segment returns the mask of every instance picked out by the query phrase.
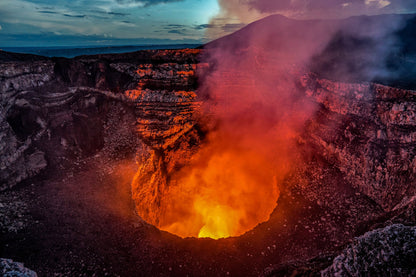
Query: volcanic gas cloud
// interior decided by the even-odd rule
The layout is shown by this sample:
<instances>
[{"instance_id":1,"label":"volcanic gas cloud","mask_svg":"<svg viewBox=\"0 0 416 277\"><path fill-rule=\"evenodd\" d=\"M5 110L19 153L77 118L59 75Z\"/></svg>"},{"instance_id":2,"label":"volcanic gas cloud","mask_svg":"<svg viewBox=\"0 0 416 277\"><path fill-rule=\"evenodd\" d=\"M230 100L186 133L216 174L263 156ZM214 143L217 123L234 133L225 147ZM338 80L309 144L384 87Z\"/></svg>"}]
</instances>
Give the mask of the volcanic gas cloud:
<instances>
[{"instance_id":1,"label":"volcanic gas cloud","mask_svg":"<svg viewBox=\"0 0 416 277\"><path fill-rule=\"evenodd\" d=\"M202 63L209 65L198 72L200 81L197 97L202 103L196 125L206 134L196 143L198 148L186 149L190 144L175 146L181 148L179 152L171 147L154 151L153 157L147 159L147 167L160 173L144 174L143 167L135 178L136 182L150 182L153 188L140 191L138 198L142 202L137 208L139 214L146 220L160 228L183 237L205 237L218 238L241 235L267 219L275 208L279 194L279 185L299 157L297 149L297 138L305 122L315 112L315 106L300 88L300 76L308 71L307 67L312 57L319 54L341 27L334 22L317 20L293 22L282 16L275 15L249 25L233 35L208 44L201 57ZM175 157L183 160L181 166L167 174L168 163L161 158L171 151L181 153ZM353 30L347 23L343 25ZM369 30L365 35L372 34Z\"/></svg>"}]
</instances>

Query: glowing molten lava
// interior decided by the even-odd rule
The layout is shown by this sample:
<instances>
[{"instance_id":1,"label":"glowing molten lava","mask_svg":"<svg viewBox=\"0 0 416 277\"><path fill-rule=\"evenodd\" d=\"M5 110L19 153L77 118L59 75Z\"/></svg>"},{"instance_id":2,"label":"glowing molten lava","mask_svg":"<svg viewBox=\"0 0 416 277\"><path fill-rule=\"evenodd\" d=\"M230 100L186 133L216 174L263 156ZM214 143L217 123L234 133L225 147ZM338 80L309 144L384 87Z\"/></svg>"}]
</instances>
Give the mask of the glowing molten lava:
<instances>
[{"instance_id":1,"label":"glowing molten lava","mask_svg":"<svg viewBox=\"0 0 416 277\"><path fill-rule=\"evenodd\" d=\"M254 151L235 147L225 147L209 144L193 155L189 163L178 171L172 171L172 175L167 178L163 177L163 169L162 158L154 152L147 160L143 162L133 182L137 186L132 190L138 192L132 197L140 200L140 204L136 205L139 215L149 222L162 229L183 237L204 237L219 238L240 235L253 228L259 223L267 220L274 208L279 194L272 169L263 157Z\"/></svg>"},{"instance_id":2,"label":"glowing molten lava","mask_svg":"<svg viewBox=\"0 0 416 277\"><path fill-rule=\"evenodd\" d=\"M203 68L200 74L204 76L204 81L198 92L198 100L202 102L202 107L194 111L195 94L177 91L151 91L147 89L128 91L127 96L139 102L142 116L138 121L138 130L146 145L138 156L139 169L132 183L132 197L135 202L138 214L146 221L161 229L183 237L208 237L216 239L225 237L241 235L268 220L276 206L279 195L278 186L290 168L294 153L292 145L297 130L312 109L297 94L297 87L286 67L280 69L276 62L278 59L273 56L266 62L258 63L259 57L267 55L256 48L248 48L236 56L232 53L211 52L210 60L215 66ZM185 67L172 75L184 77L191 68Z\"/></svg>"},{"instance_id":3,"label":"glowing molten lava","mask_svg":"<svg viewBox=\"0 0 416 277\"><path fill-rule=\"evenodd\" d=\"M209 237L215 239L241 235L250 230L260 223L268 220L276 205L279 194L277 174L281 175L282 171L276 169L276 162L269 159L260 148L245 148L244 144L228 139L219 138L214 133L209 136L207 143L202 145L196 153L190 155L190 150L186 148L171 152L171 156L154 151L139 163L139 169L132 183L133 198L136 202L136 210L143 219L161 229L183 237ZM167 161L181 161L188 160L187 164L178 169Z\"/></svg>"},{"instance_id":4,"label":"glowing molten lava","mask_svg":"<svg viewBox=\"0 0 416 277\"><path fill-rule=\"evenodd\" d=\"M267 168L267 164L256 153L244 151L239 153L237 149L220 151L212 153L212 149L203 151L198 156L191 166L185 168L174 177L178 178L165 197L169 200L168 211L183 211L175 215L171 212L168 213L168 224L161 225L160 228L183 237L192 236L218 238L240 235L253 228L259 223L267 220L276 205L278 194L277 185L270 168ZM263 168L262 173L257 170Z\"/></svg>"}]
</instances>

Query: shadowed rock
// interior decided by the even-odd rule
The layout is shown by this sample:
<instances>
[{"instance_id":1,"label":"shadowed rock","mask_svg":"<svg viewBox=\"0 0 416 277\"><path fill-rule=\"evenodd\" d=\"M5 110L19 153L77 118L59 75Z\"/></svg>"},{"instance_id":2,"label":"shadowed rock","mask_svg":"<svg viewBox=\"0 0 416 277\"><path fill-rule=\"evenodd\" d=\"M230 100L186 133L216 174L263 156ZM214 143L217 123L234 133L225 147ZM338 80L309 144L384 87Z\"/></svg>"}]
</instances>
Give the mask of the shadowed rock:
<instances>
[{"instance_id":1,"label":"shadowed rock","mask_svg":"<svg viewBox=\"0 0 416 277\"><path fill-rule=\"evenodd\" d=\"M333 260L333 264L321 272L321 276L360 276L364 275L375 276L415 276L416 270L414 263L416 259L416 227L410 227L399 224L395 224L381 229L377 229L367 233L357 238Z\"/></svg>"},{"instance_id":2,"label":"shadowed rock","mask_svg":"<svg viewBox=\"0 0 416 277\"><path fill-rule=\"evenodd\" d=\"M37 274L33 271L25 267L24 267L23 263L15 262L13 260L0 258L0 273L1 273L3 277L37 277Z\"/></svg>"}]
</instances>

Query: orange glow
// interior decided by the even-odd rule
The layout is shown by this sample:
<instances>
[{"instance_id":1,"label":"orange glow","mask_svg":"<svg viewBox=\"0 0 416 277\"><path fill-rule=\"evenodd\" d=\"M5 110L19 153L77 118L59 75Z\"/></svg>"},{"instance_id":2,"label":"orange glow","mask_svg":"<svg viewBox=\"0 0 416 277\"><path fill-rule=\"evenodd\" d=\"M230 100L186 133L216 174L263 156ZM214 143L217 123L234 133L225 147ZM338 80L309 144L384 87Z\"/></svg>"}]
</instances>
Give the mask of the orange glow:
<instances>
[{"instance_id":1,"label":"orange glow","mask_svg":"<svg viewBox=\"0 0 416 277\"><path fill-rule=\"evenodd\" d=\"M173 75L186 80L192 70L199 69L204 78L204 85L198 92L199 100L194 92L186 92L176 91L168 92L167 103L176 105L177 109L167 114L156 107L152 113L165 120L153 125L149 116L138 120L138 131L148 144L148 148L139 154L138 159L139 169L132 183L132 197L135 202L138 214L146 221L161 229L182 237L207 237L215 239L242 235L268 219L276 207L282 180L290 170L296 155L294 142L300 128L309 114L313 112L313 106L297 96L297 85L286 68L280 68L273 57L266 61L258 62L266 54L255 48L250 48L236 57L228 53L211 53L217 62L214 70L205 64L195 65L183 65L179 71L175 69ZM139 85L137 89L125 92L127 96L134 99L147 99L151 92ZM170 79L172 67L162 63L157 70L150 74L158 79L160 73ZM196 109L188 103L195 103L195 99L201 101L201 107ZM180 108L184 104L189 106L188 110ZM200 130L204 130L204 135L197 134ZM159 94L162 101L165 94ZM140 71L143 76L148 73Z\"/></svg>"},{"instance_id":2,"label":"orange glow","mask_svg":"<svg viewBox=\"0 0 416 277\"><path fill-rule=\"evenodd\" d=\"M267 164L257 153L242 151L236 149L216 150L212 148L203 150L192 167L184 168L178 177L177 186L170 191L170 201L175 201L174 205L185 205L184 209L190 210L186 220L178 218L173 225L161 226L161 229L183 236L181 230L195 230L194 233L185 234L191 236L218 238L241 235L261 222L267 221L277 202L278 194L276 179L273 175L271 168L267 168ZM197 225L197 228L191 227L187 225ZM259 168L264 170L258 173ZM182 192L183 196L177 199Z\"/></svg>"},{"instance_id":3,"label":"orange glow","mask_svg":"<svg viewBox=\"0 0 416 277\"><path fill-rule=\"evenodd\" d=\"M188 70L190 71L178 71L177 74L182 77L189 76L194 76L194 71L192 70Z\"/></svg>"},{"instance_id":4,"label":"orange glow","mask_svg":"<svg viewBox=\"0 0 416 277\"><path fill-rule=\"evenodd\" d=\"M191 163L183 168L172 176L165 192L160 199L158 207L159 212L157 220L146 219L161 229L183 237L209 237L215 239L241 235L253 228L258 224L267 220L275 207L279 194L277 183L276 170L257 152L232 146L225 147L212 143L208 146L202 147L192 159ZM141 211L139 206L138 211L140 215L145 215L146 211ZM152 197L151 192L147 197Z\"/></svg>"}]
</instances>

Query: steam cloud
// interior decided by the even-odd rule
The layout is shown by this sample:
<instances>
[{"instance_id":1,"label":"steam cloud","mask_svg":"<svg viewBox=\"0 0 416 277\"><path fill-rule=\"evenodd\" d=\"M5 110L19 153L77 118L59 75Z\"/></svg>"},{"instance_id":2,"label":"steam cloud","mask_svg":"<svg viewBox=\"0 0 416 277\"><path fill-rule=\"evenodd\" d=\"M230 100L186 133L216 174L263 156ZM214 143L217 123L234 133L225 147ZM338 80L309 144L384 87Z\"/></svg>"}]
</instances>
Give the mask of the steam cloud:
<instances>
[{"instance_id":1,"label":"steam cloud","mask_svg":"<svg viewBox=\"0 0 416 277\"><path fill-rule=\"evenodd\" d=\"M203 98L205 115L214 119L209 126L209 135L195 159L192 167L183 171L186 187L199 186L200 192L196 203L201 199L205 208L213 211L219 206L228 206L232 212L223 214L228 217L235 213L242 214L229 226L242 225L236 230L227 230L230 235L238 235L259 223L266 220L276 204L277 196L274 190L293 166L294 161L299 158L296 142L306 121L313 115L317 108L312 101L305 96L299 84L301 74L337 63L331 72L333 78L353 80L358 76L366 78L368 82L375 78L387 78L392 72L387 69L387 57L394 55L399 46L395 36L396 31L402 27L402 17L391 15L387 24L384 17L360 17L343 20L313 20L297 21L278 15L274 15L260 21L253 23L233 35L207 45L208 50L204 61L210 65L209 71L202 73L202 85L199 90L199 96ZM242 1L233 0L229 1L221 0L220 4L224 9L222 14L234 15L241 18L253 11L253 18L264 12L281 11L292 12L296 10L304 15L306 10L310 16L322 8L330 10L340 7L350 9L339 1L297 1L243 1L252 10L241 8ZM354 1L348 4L354 9L365 8L370 12L376 12L390 5L388 1ZM344 61L336 59L341 51L351 51L350 56L344 56ZM221 182L221 174L241 177ZM221 171L209 179L207 172ZM208 201L219 201L213 205ZM219 197L213 191L221 192ZM235 204L244 199L243 203ZM359 62L359 68L354 67ZM216 164L212 170L212 163Z\"/></svg>"},{"instance_id":2,"label":"steam cloud","mask_svg":"<svg viewBox=\"0 0 416 277\"><path fill-rule=\"evenodd\" d=\"M277 189L297 157L295 142L304 123L315 112L315 105L303 96L298 88L300 80L295 77L311 56L319 52L329 39L334 30L319 21L304 23L294 22L282 16L272 16L262 21L251 24L233 36L218 41L208 45L205 60L210 66L208 72L202 72L203 80L198 95L203 98L205 116L214 118L209 127L209 134L199 153L193 167L184 170L184 175L201 176L195 183L203 188L200 198L206 198L217 202L218 196L212 198L211 191L221 191L219 203L212 205L211 211L218 205L229 207L233 214L239 214L238 218L229 223L227 235L240 235L262 222L267 220L276 206L278 195ZM215 161L218 176L210 183L204 178L206 171L214 171L210 167L211 161ZM239 176L225 182L220 180L228 176Z\"/></svg>"},{"instance_id":3,"label":"steam cloud","mask_svg":"<svg viewBox=\"0 0 416 277\"><path fill-rule=\"evenodd\" d=\"M116 0L117 3L121 5L134 5L146 7L154 5L163 4L165 3L180 2L184 0Z\"/></svg>"},{"instance_id":4,"label":"steam cloud","mask_svg":"<svg viewBox=\"0 0 416 277\"><path fill-rule=\"evenodd\" d=\"M305 18L303 19L324 18L345 18L350 16L371 15L394 13L414 13L416 8L412 0L322 0L280 0L276 1L264 0L218 0L222 10L220 16L224 14L239 17L244 23L246 19L252 22L253 16L257 18L277 13L294 18Z\"/></svg>"},{"instance_id":5,"label":"steam cloud","mask_svg":"<svg viewBox=\"0 0 416 277\"><path fill-rule=\"evenodd\" d=\"M199 148L187 164L173 173L168 179L160 201L160 216L157 223L160 228L184 237L193 236L217 238L240 235L267 220L276 206L283 180L302 158L299 148L301 134L307 120L311 119L318 107L305 94L302 84L302 76L311 71L335 79L358 81L363 78L367 81L379 78L389 79L395 73L389 61L400 53L401 43L397 36L398 31L403 29L403 17L395 15L379 17L357 17L341 20L295 20L279 15L273 15L248 25L234 34L207 44L201 61L208 66L200 66L200 86L197 94L203 104L200 124L207 134ZM263 12L283 9L290 10L307 1L264 1L220 0L222 11L207 27L216 26L221 16L255 18ZM359 4L381 8L388 7L380 1L364 1ZM318 1L308 7L312 14L321 5L325 6L328 1ZM331 2L327 7L332 10L336 5Z\"/></svg>"}]
</instances>

